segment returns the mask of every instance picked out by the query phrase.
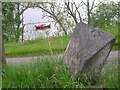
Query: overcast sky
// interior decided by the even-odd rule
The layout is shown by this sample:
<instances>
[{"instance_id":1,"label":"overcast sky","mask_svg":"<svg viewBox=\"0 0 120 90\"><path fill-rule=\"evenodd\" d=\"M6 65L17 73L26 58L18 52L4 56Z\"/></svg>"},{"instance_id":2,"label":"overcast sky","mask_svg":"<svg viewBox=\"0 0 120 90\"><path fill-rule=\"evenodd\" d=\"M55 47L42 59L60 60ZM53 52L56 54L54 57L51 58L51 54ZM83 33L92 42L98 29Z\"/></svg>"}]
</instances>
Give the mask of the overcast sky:
<instances>
[{"instance_id":1,"label":"overcast sky","mask_svg":"<svg viewBox=\"0 0 120 90\"><path fill-rule=\"evenodd\" d=\"M42 9L35 8L37 9L30 8L26 10L23 15L24 19L24 24L31 23L44 22L46 22L50 19L46 18L42 18L42 14L43 14L41 10Z\"/></svg>"},{"instance_id":2,"label":"overcast sky","mask_svg":"<svg viewBox=\"0 0 120 90\"><path fill-rule=\"evenodd\" d=\"M30 8L26 10L23 15L24 19L24 24L31 23L44 22L46 22L50 19L46 18L42 18L42 14L43 14L41 10L42 9L34 9ZM112 1L117 2L120 0L95 0L95 4L96 4L100 1ZM74 0L76 3L77 5L79 2L79 0ZM65 0L58 0L59 2L63 2ZM93 0L89 0L90 2L91 5L93 1ZM86 1L88 0L84 0L82 1Z\"/></svg>"}]
</instances>

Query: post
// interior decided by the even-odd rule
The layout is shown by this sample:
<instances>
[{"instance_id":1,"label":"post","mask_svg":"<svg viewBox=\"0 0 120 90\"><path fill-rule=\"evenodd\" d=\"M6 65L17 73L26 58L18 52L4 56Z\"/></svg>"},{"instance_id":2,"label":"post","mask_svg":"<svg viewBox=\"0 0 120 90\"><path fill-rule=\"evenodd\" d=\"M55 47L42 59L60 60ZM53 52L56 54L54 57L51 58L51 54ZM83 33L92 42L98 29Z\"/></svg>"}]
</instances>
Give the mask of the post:
<instances>
[{"instance_id":1,"label":"post","mask_svg":"<svg viewBox=\"0 0 120 90\"><path fill-rule=\"evenodd\" d=\"M118 42L120 42L120 31L119 30L120 30L120 1L118 2ZM120 75L120 70L119 70L120 69L120 57L118 57L118 75ZM119 85L118 88L120 88L120 84L119 83L120 82L120 77L118 77L118 84ZM120 45L118 45L118 50L120 48ZM118 55L120 54L118 53ZM120 44L120 43L119 43Z\"/></svg>"},{"instance_id":2,"label":"post","mask_svg":"<svg viewBox=\"0 0 120 90\"><path fill-rule=\"evenodd\" d=\"M2 10L1 6L2 8L2 3L0 3L0 7L1 5L0 10L0 62L5 63L6 62L4 52L4 45L3 36L2 23Z\"/></svg>"}]
</instances>

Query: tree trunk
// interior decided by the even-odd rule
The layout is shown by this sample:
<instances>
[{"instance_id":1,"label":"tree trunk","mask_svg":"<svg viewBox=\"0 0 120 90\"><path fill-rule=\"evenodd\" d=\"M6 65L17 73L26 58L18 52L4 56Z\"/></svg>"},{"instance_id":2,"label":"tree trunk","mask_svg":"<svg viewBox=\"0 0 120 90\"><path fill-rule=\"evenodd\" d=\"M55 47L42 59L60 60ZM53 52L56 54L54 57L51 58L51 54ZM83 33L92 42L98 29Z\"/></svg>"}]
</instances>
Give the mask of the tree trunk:
<instances>
[{"instance_id":1,"label":"tree trunk","mask_svg":"<svg viewBox=\"0 0 120 90\"><path fill-rule=\"evenodd\" d=\"M66 36L67 34L67 33L62 23L56 18L56 20L59 24L63 30Z\"/></svg>"},{"instance_id":2,"label":"tree trunk","mask_svg":"<svg viewBox=\"0 0 120 90\"><path fill-rule=\"evenodd\" d=\"M63 30L65 34L66 36L67 34L67 33L61 22L59 20L59 23Z\"/></svg>"},{"instance_id":3,"label":"tree trunk","mask_svg":"<svg viewBox=\"0 0 120 90\"><path fill-rule=\"evenodd\" d=\"M90 11L89 4L89 0L87 0L87 10L88 22L88 26L90 23Z\"/></svg>"},{"instance_id":4,"label":"tree trunk","mask_svg":"<svg viewBox=\"0 0 120 90\"><path fill-rule=\"evenodd\" d=\"M72 13L74 14L72 15L74 20L77 26L78 23L76 15L76 13Z\"/></svg>"},{"instance_id":5,"label":"tree trunk","mask_svg":"<svg viewBox=\"0 0 120 90\"><path fill-rule=\"evenodd\" d=\"M24 32L24 28L25 26L23 22L23 13L22 15L22 40L21 38L22 42L24 39L24 35L23 37Z\"/></svg>"},{"instance_id":6,"label":"tree trunk","mask_svg":"<svg viewBox=\"0 0 120 90\"><path fill-rule=\"evenodd\" d=\"M16 3L17 7L16 10L17 8L17 15L16 13L17 17L17 21L18 20L16 24L17 24L17 28L16 29L19 33L18 33L16 33L16 41L18 42L20 35L18 34L21 32L19 32L20 30L20 23L21 25L20 18L20 3L18 3L20 2Z\"/></svg>"}]
</instances>

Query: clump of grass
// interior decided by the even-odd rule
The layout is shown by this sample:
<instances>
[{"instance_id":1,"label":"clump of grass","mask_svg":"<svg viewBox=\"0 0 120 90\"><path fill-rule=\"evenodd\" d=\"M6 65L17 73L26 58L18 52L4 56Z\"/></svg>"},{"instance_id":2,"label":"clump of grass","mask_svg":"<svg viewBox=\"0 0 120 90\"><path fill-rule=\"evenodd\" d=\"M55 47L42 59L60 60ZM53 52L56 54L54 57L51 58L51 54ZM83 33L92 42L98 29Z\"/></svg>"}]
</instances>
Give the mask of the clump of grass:
<instances>
[{"instance_id":1,"label":"clump of grass","mask_svg":"<svg viewBox=\"0 0 120 90\"><path fill-rule=\"evenodd\" d=\"M3 70L3 87L6 88L61 88L59 87L64 88L71 88L76 87L74 88L80 87L84 87L84 85L77 83L79 82L72 81L74 80L72 76L71 78L68 73L68 72L65 67L62 63L62 62L61 58L60 58L56 60L55 60L51 58L44 58L44 59L33 62L29 64L25 64L21 66L19 65L17 66L9 64L6 65Z\"/></svg>"},{"instance_id":2,"label":"clump of grass","mask_svg":"<svg viewBox=\"0 0 120 90\"><path fill-rule=\"evenodd\" d=\"M103 87L112 88L118 88L119 87L118 76L118 63L116 62L117 63L112 63L108 62L103 69L101 73L100 79L100 83L101 83Z\"/></svg>"}]
</instances>

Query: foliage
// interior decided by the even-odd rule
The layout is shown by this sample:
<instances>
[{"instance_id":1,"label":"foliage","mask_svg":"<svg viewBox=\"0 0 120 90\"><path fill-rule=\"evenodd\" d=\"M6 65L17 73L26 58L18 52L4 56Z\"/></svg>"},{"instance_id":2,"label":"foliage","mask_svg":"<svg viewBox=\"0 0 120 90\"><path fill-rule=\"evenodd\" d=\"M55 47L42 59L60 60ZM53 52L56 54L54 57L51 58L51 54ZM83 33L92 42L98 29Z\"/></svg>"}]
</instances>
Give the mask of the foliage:
<instances>
[{"instance_id":1,"label":"foliage","mask_svg":"<svg viewBox=\"0 0 120 90\"><path fill-rule=\"evenodd\" d=\"M91 25L92 25L99 28L104 28L109 26L113 26L117 25L117 20L118 16L117 18L118 14L117 11L118 13L118 5L115 3L111 1L112 2L102 3L98 6L94 12L92 12L91 19Z\"/></svg>"},{"instance_id":2,"label":"foliage","mask_svg":"<svg viewBox=\"0 0 120 90\"><path fill-rule=\"evenodd\" d=\"M112 25L116 25L117 19L117 8L118 8L117 4L111 1L110 1L106 3L105 3L101 1L97 4L95 6L95 0L93 0L92 5L90 5L89 0L86 1L88 2L81 1L78 3L77 3L73 0L74 1L67 0L62 3L53 2L47 3L48 4L42 3L36 4L36 6L40 8L45 12L44 14L45 18L47 16L54 19L60 26L65 33L66 33L67 29L72 28L76 24L80 22L84 22L92 25L96 27L100 27L101 28ZM81 8L84 8L84 12L82 12Z\"/></svg>"},{"instance_id":3,"label":"foliage","mask_svg":"<svg viewBox=\"0 0 120 90\"><path fill-rule=\"evenodd\" d=\"M3 2L3 6L2 10L3 15L2 19L3 21L2 25L4 32L4 37L6 41L18 41L21 34L23 39L23 32L24 24L21 29L20 26L23 22L23 18L22 20L20 17L24 12L26 9L31 8L39 8L43 10L44 16L42 17L49 17L56 21L57 26L59 30L63 30L66 36L68 33L67 31L74 27L75 25L76 24L83 21L84 22L88 22L88 24L90 24L96 27L102 28L105 27L112 25L116 25L117 21L117 10L118 6L114 2L110 2L106 3L101 2L97 5L94 4L94 2L96 0L93 0L91 7L89 4L89 0L88 1L87 3L82 1L81 0L78 4L73 1L70 2L69 0L66 1L62 3L56 2L51 2L43 3L45 2L33 3L23 3ZM83 8L80 8L85 6L86 7L84 11L85 11L85 15L87 15L86 18L89 19L85 21L83 17L85 16L81 16L83 13L81 9Z\"/></svg>"},{"instance_id":4,"label":"foliage","mask_svg":"<svg viewBox=\"0 0 120 90\"><path fill-rule=\"evenodd\" d=\"M4 37L6 41L11 41L14 37L14 33L13 35L14 31L14 23L13 25L14 21L14 17L12 16L14 16L13 11L15 10L14 5L13 3L9 2L5 3L4 1L2 4L2 17L3 15L2 20L2 28L4 32Z\"/></svg>"},{"instance_id":5,"label":"foliage","mask_svg":"<svg viewBox=\"0 0 120 90\"><path fill-rule=\"evenodd\" d=\"M22 28L21 30L20 27L21 21L18 7L20 6L18 6L16 10L16 6L17 4L10 2L3 2L2 6L3 4L2 11L2 17L3 15L2 22L3 22L2 25L4 32L4 37L5 41L18 41L19 38L22 32Z\"/></svg>"},{"instance_id":6,"label":"foliage","mask_svg":"<svg viewBox=\"0 0 120 90\"><path fill-rule=\"evenodd\" d=\"M22 24L23 20L21 17L21 16L26 9L29 8L30 4L28 3L23 3L15 2L17 3L11 2L2 2L2 28L4 32L4 40L7 41L11 42L12 41L18 41L20 36L23 34L23 30L24 26L23 25L21 29L20 25Z\"/></svg>"}]
</instances>

